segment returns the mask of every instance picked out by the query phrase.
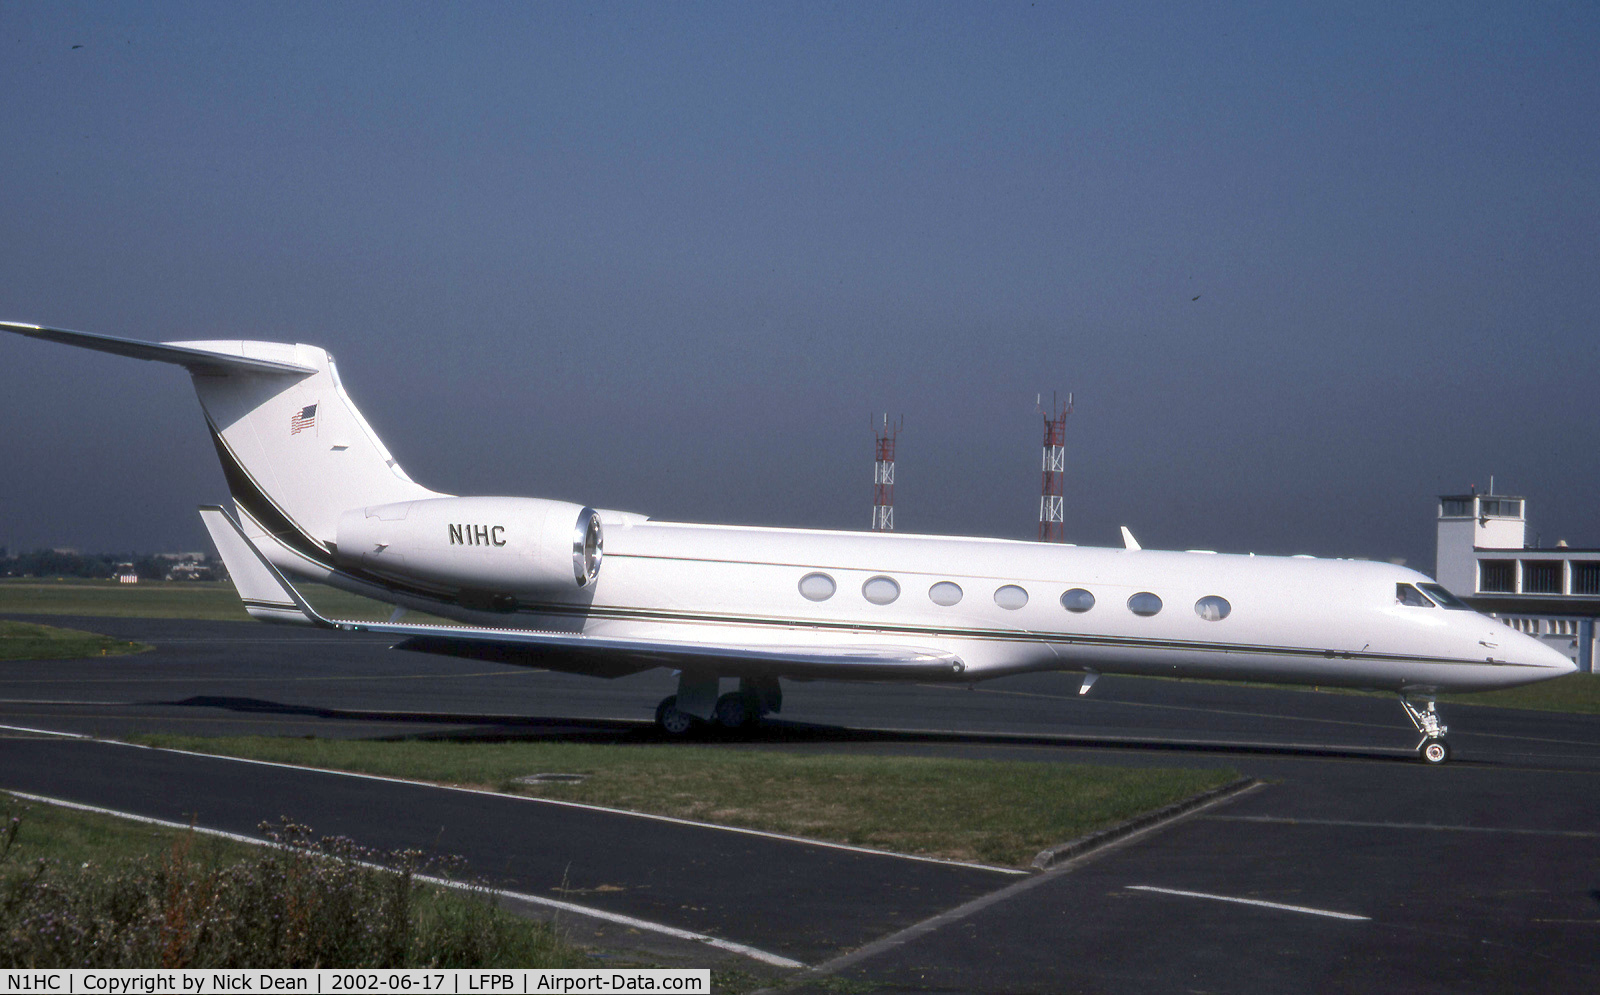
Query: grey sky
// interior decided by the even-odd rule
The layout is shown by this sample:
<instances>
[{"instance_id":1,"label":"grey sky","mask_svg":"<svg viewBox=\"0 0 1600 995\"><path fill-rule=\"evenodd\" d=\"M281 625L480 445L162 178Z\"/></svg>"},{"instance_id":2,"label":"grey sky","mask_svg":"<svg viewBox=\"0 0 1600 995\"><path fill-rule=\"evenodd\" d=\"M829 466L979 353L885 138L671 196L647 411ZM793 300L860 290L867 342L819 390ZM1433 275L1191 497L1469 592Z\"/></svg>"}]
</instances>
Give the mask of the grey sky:
<instances>
[{"instance_id":1,"label":"grey sky","mask_svg":"<svg viewBox=\"0 0 1600 995\"><path fill-rule=\"evenodd\" d=\"M0 318L151 339L250 337L315 342L336 354L347 388L414 478L442 491L544 495L692 520L865 528L871 505L871 412L904 413L896 519L902 530L1032 537L1038 510L1038 392L1077 392L1068 432L1068 539L1110 545L1126 523L1146 546L1398 557L1431 570L1433 495L1496 482L1531 499L1534 533L1599 546L1600 427L1593 410L1600 365L1600 9L1592 4L1157 5L621 5L83 4L2 2L0 17ZM194 506L226 495L188 380L180 371L5 336L0 342L0 545L205 549Z\"/></svg>"}]
</instances>

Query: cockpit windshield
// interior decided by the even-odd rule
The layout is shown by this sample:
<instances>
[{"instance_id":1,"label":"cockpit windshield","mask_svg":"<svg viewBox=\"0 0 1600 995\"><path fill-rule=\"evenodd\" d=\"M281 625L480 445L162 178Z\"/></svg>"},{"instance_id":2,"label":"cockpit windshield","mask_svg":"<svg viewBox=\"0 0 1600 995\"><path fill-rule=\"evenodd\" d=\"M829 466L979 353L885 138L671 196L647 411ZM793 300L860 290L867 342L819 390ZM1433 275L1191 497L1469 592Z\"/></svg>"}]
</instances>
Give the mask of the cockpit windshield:
<instances>
[{"instance_id":1,"label":"cockpit windshield","mask_svg":"<svg viewBox=\"0 0 1600 995\"><path fill-rule=\"evenodd\" d=\"M1472 607L1437 583L1419 585L1431 598L1441 606L1447 609L1473 611Z\"/></svg>"},{"instance_id":2,"label":"cockpit windshield","mask_svg":"<svg viewBox=\"0 0 1600 995\"><path fill-rule=\"evenodd\" d=\"M1400 604L1411 607L1434 607L1433 603L1414 586L1404 583L1396 583L1396 597Z\"/></svg>"}]
</instances>

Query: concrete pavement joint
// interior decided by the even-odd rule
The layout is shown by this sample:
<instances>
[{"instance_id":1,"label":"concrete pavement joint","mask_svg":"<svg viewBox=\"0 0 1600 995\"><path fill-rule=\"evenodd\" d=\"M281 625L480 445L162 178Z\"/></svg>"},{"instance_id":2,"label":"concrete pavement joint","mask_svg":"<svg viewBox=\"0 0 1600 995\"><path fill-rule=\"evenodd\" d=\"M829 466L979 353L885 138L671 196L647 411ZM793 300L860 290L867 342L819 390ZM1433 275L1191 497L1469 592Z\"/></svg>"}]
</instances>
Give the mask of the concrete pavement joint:
<instances>
[{"instance_id":1,"label":"concrete pavement joint","mask_svg":"<svg viewBox=\"0 0 1600 995\"><path fill-rule=\"evenodd\" d=\"M1081 839L1091 843L1046 869L1040 869L1030 878L980 897L796 974L785 984L756 993L756 995L771 995L795 984L834 974L878 955L892 950L1061 877L1102 856L1169 827L1199 812L1228 802L1264 784L1253 777L1242 779L1157 810L1166 814L1155 819L1129 820L1132 824L1116 835L1092 834Z\"/></svg>"},{"instance_id":2,"label":"concrete pavement joint","mask_svg":"<svg viewBox=\"0 0 1600 995\"><path fill-rule=\"evenodd\" d=\"M1065 861L1150 826L1204 806L1209 803L1243 791L1260 783L1255 778L1240 778L1232 782L1140 815L1113 826L1043 850L1036 855L1031 865L1034 871L1043 872Z\"/></svg>"}]
</instances>

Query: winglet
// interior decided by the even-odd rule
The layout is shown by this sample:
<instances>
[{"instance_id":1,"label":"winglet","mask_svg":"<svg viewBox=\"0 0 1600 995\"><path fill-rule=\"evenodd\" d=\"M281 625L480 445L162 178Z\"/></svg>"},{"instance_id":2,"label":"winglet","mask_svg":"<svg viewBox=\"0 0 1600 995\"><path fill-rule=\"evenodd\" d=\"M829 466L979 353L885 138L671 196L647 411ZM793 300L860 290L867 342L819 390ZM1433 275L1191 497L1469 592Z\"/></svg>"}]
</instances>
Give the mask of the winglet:
<instances>
[{"instance_id":1,"label":"winglet","mask_svg":"<svg viewBox=\"0 0 1600 995\"><path fill-rule=\"evenodd\" d=\"M1121 532L1125 545L1125 549L1132 552L1143 549L1126 526L1121 526Z\"/></svg>"},{"instance_id":2,"label":"winglet","mask_svg":"<svg viewBox=\"0 0 1600 995\"><path fill-rule=\"evenodd\" d=\"M309 625L331 628L337 627L316 612L249 540L230 515L220 506L200 506L200 515L227 569L246 610L251 616L262 621Z\"/></svg>"}]
</instances>

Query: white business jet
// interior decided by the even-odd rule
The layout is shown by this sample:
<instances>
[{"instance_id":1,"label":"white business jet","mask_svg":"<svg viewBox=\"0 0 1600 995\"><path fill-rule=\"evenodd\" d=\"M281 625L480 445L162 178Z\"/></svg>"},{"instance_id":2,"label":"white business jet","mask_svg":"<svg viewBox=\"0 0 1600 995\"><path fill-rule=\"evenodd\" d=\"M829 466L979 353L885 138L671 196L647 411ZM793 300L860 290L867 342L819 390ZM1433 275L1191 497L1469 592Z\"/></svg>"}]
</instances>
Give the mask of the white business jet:
<instances>
[{"instance_id":1,"label":"white business jet","mask_svg":"<svg viewBox=\"0 0 1600 995\"><path fill-rule=\"evenodd\" d=\"M318 346L250 341L148 342L4 322L0 328L35 338L184 367L191 373L238 515L212 505L200 511L249 613L258 619L394 635L400 648L612 678L662 666L679 672L677 694L660 702L655 719L671 735L706 724L737 728L781 709L781 679L972 682L1026 671L1081 672L1084 693L1102 672L1375 689L1396 693L1421 738L1416 751L1424 763L1442 764L1450 755L1435 704L1436 694L1509 687L1572 673L1576 666L1560 653L1469 608L1430 578L1399 566L1361 561L1143 550L1124 529L1125 548L1088 548L995 539L686 524L540 498L455 496L429 490L406 475L345 393L332 358ZM286 577L306 578L399 606L457 620L458 625L375 623L325 619L302 598Z\"/></svg>"}]
</instances>

